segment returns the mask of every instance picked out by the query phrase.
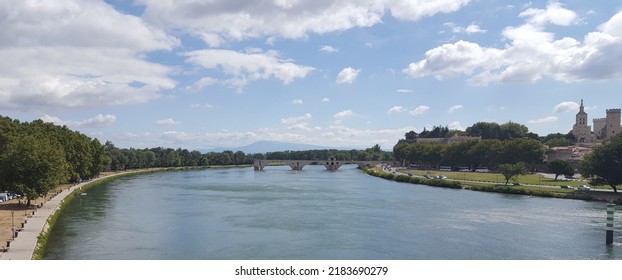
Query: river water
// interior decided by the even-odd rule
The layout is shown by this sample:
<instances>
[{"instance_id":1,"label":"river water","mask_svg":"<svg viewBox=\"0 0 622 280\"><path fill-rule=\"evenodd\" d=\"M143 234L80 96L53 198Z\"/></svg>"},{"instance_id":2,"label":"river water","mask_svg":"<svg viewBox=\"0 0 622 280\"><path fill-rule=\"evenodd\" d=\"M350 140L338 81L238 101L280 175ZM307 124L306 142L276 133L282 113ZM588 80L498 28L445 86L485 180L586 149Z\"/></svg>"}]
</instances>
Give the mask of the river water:
<instances>
[{"instance_id":1,"label":"river water","mask_svg":"<svg viewBox=\"0 0 622 280\"><path fill-rule=\"evenodd\" d=\"M323 166L305 166L303 171L291 171L289 167L268 167L259 173L250 168L212 169L153 173L120 178L101 186L93 188L66 207L49 239L45 259L52 259L165 260L180 259L220 260L231 259L292 259L296 260L367 259L445 260L550 259L622 259L622 239L616 233L614 246L605 246L606 205L602 203L488 193L440 188L394 182L366 175L354 165L345 165L335 172L325 171Z\"/></svg>"}]
</instances>

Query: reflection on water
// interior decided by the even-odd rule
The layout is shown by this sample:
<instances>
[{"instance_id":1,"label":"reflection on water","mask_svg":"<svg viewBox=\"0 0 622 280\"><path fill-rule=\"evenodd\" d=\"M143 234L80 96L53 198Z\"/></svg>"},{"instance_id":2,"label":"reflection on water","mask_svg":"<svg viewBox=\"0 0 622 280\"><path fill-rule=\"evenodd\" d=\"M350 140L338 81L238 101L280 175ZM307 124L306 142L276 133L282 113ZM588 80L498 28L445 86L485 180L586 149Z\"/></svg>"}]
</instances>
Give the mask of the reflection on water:
<instances>
[{"instance_id":1,"label":"reflection on water","mask_svg":"<svg viewBox=\"0 0 622 280\"><path fill-rule=\"evenodd\" d=\"M104 186L91 189L87 195L73 201L60 218L48 244L46 259L447 259L619 259L622 241L617 235L613 246L605 246L605 204L591 202L485 193L462 190L446 189L399 183L368 176L352 166L344 166L336 172L325 171L323 166L305 166L304 171L292 171L287 167L269 167L259 173L247 168L153 173L118 179Z\"/></svg>"}]
</instances>

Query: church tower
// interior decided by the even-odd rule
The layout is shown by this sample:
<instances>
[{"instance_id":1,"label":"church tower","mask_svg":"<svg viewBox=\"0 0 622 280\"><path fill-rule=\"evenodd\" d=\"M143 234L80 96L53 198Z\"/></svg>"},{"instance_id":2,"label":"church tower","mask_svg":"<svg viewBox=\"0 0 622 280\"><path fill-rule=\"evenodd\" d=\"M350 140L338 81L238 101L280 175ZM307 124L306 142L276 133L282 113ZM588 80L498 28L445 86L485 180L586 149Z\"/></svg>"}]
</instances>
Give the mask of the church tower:
<instances>
[{"instance_id":1,"label":"church tower","mask_svg":"<svg viewBox=\"0 0 622 280\"><path fill-rule=\"evenodd\" d=\"M583 99L582 98L579 111L576 115L576 120L572 130L573 135L576 137L578 143L592 143L591 134L591 127L587 125L588 116L584 109Z\"/></svg>"}]
</instances>

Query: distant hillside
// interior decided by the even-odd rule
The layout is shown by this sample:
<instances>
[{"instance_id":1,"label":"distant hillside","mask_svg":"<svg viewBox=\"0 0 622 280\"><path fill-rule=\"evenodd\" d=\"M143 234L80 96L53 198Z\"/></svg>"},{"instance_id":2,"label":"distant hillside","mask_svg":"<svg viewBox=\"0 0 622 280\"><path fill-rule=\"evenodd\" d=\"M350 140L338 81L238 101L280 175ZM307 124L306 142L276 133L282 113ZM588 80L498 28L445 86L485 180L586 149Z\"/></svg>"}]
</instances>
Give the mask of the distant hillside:
<instances>
[{"instance_id":1,"label":"distant hillside","mask_svg":"<svg viewBox=\"0 0 622 280\"><path fill-rule=\"evenodd\" d=\"M241 151L247 154L258 153L263 153L289 150L290 151L316 150L333 149L347 149L343 148L320 146L316 145L293 143L282 142L274 141L258 141L248 145L240 147L220 147L209 149L199 149L197 150L203 153L210 152L221 152L226 150L230 150L234 152Z\"/></svg>"}]
</instances>

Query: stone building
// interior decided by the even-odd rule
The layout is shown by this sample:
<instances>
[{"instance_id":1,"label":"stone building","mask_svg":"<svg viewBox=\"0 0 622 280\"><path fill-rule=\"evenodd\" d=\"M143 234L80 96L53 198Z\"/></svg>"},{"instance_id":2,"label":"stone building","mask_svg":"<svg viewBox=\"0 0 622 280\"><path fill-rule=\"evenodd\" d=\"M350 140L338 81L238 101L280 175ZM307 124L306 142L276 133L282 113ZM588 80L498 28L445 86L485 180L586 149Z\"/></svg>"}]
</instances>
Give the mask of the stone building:
<instances>
[{"instance_id":1,"label":"stone building","mask_svg":"<svg viewBox=\"0 0 622 280\"><path fill-rule=\"evenodd\" d=\"M597 118L593 119L593 131L591 126L587 125L588 115L584 110L583 100L581 100L579 112L576 115L576 120L571 133L576 137L578 144L587 143L600 143L609 138L621 132L622 131L621 118L621 109L606 109L606 118Z\"/></svg>"},{"instance_id":2,"label":"stone building","mask_svg":"<svg viewBox=\"0 0 622 280\"><path fill-rule=\"evenodd\" d=\"M594 142L591 131L591 127L587 125L588 114L584 110L583 100L581 100L580 110L576 115L576 121L573 126L572 133L576 138L578 143L590 143Z\"/></svg>"}]
</instances>

